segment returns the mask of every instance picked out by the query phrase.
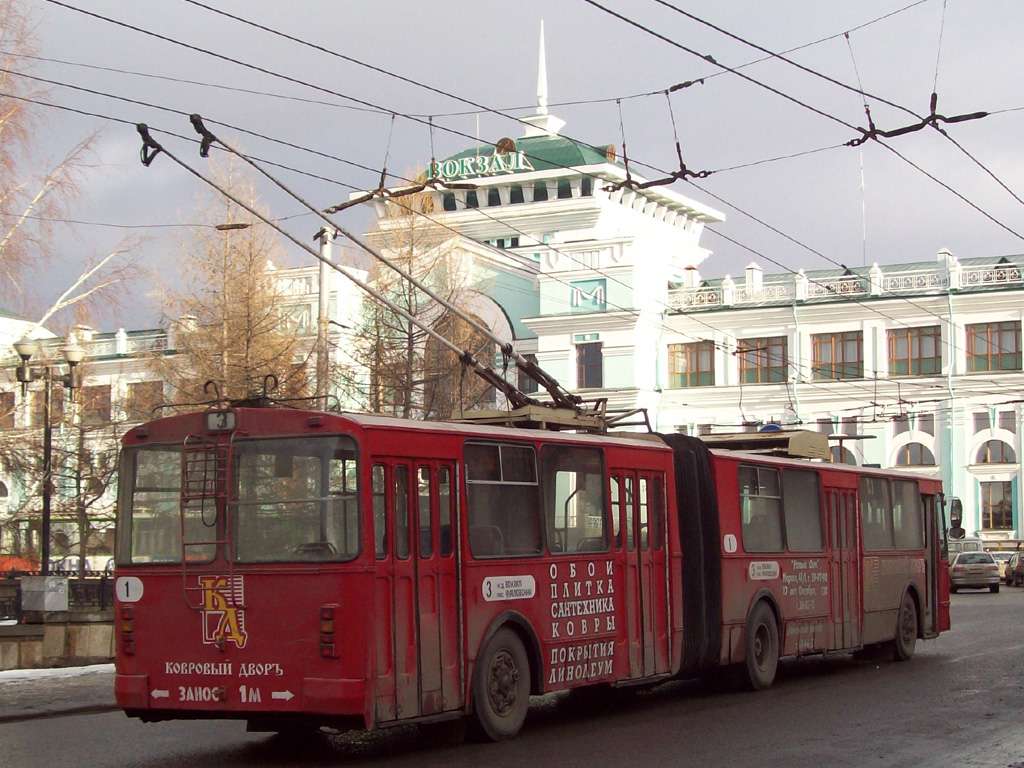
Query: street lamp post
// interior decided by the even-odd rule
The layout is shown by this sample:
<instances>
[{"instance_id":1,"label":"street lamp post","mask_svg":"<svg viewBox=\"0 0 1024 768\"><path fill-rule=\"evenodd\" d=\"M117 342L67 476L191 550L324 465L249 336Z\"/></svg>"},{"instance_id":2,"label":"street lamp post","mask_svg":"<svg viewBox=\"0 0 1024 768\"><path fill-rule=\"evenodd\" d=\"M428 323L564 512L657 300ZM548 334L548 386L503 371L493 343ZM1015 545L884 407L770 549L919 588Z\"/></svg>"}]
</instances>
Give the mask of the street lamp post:
<instances>
[{"instance_id":1,"label":"street lamp post","mask_svg":"<svg viewBox=\"0 0 1024 768\"><path fill-rule=\"evenodd\" d=\"M78 345L73 336L69 336L65 345L61 350L70 370L65 374L54 374L54 364L47 364L37 368L30 367L29 360L39 351L39 343L26 337L12 345L22 361L17 370L17 379L20 383L23 399L30 382L42 379L44 383L43 416L43 468L41 546L41 572L44 576L49 574L52 485L52 435L51 412L52 386L54 379L73 392L81 385L80 373L76 368L86 355L84 349Z\"/></svg>"}]
</instances>

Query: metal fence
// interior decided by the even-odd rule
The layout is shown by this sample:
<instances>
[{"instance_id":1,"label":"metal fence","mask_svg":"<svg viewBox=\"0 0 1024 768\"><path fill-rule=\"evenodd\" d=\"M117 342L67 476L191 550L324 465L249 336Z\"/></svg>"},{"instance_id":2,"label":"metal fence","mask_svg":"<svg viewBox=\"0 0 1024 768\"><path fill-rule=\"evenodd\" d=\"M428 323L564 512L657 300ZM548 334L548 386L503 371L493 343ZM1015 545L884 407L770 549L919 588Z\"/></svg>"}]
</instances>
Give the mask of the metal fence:
<instances>
[{"instance_id":1,"label":"metal fence","mask_svg":"<svg viewBox=\"0 0 1024 768\"><path fill-rule=\"evenodd\" d=\"M98 578L69 578L69 610L104 610L114 607L114 586L113 579L102 576ZM21 604L21 587L20 578L0 578L0 620L15 620L20 622L22 617Z\"/></svg>"}]
</instances>

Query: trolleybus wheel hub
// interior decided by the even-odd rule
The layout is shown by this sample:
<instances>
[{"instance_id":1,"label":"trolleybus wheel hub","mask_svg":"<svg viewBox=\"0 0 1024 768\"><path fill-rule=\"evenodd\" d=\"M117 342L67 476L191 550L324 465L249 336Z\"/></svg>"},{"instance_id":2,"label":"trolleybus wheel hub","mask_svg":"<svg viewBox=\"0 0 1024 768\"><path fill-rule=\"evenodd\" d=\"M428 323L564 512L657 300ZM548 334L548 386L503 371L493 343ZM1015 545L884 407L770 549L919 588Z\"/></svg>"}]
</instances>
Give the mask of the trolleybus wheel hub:
<instances>
[{"instance_id":1,"label":"trolleybus wheel hub","mask_svg":"<svg viewBox=\"0 0 1024 768\"><path fill-rule=\"evenodd\" d=\"M519 678L519 671L512 656L508 651L502 650L494 656L491 667L489 691L492 708L497 714L504 715L510 711L516 702L516 689Z\"/></svg>"}]
</instances>

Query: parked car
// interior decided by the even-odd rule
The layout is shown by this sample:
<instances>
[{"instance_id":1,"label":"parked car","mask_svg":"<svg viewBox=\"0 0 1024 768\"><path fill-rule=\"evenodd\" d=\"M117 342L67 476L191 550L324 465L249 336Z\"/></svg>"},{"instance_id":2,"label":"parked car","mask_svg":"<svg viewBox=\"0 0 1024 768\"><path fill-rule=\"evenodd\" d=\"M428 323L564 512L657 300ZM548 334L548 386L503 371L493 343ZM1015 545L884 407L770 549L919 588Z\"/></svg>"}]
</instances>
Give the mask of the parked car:
<instances>
[{"instance_id":1,"label":"parked car","mask_svg":"<svg viewBox=\"0 0 1024 768\"><path fill-rule=\"evenodd\" d=\"M1020 586L1024 585L1024 551L1019 552L1015 552L1012 562L1008 569L1008 574L1010 578L1010 583L1014 586Z\"/></svg>"},{"instance_id":2,"label":"parked car","mask_svg":"<svg viewBox=\"0 0 1024 768\"><path fill-rule=\"evenodd\" d=\"M993 551L991 552L999 568L1000 582L1006 582L1008 562L1013 555L1013 551Z\"/></svg>"},{"instance_id":3,"label":"parked car","mask_svg":"<svg viewBox=\"0 0 1024 768\"><path fill-rule=\"evenodd\" d=\"M1002 571L1003 581L1006 585L1013 585L1013 571L1018 561L1024 553L1020 551L1016 551L1011 553Z\"/></svg>"},{"instance_id":4,"label":"parked car","mask_svg":"<svg viewBox=\"0 0 1024 768\"><path fill-rule=\"evenodd\" d=\"M999 566L991 553L984 551L970 551L958 553L950 565L950 593L955 593L961 588L987 588L994 593L998 592L1000 585Z\"/></svg>"}]
</instances>

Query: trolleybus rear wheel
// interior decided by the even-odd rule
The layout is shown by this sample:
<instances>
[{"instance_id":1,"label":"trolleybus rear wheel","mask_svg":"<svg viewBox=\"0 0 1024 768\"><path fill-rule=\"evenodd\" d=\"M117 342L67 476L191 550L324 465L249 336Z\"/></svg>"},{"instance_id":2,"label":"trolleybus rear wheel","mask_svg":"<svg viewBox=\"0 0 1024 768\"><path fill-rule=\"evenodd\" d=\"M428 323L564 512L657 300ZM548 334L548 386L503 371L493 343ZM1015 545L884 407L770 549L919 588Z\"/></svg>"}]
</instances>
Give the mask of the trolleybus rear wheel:
<instances>
[{"instance_id":1,"label":"trolleybus rear wheel","mask_svg":"<svg viewBox=\"0 0 1024 768\"><path fill-rule=\"evenodd\" d=\"M495 633L485 645L478 659L473 685L474 709L477 722L486 737L494 742L514 737L523 725L529 705L530 681L529 663L523 644L515 633L507 628L502 628Z\"/></svg>"},{"instance_id":2,"label":"trolleybus rear wheel","mask_svg":"<svg viewBox=\"0 0 1024 768\"><path fill-rule=\"evenodd\" d=\"M904 595L901 605L895 637L893 644L895 660L902 661L909 660L914 653L918 630L918 626L916 606L912 596L907 591Z\"/></svg>"},{"instance_id":3,"label":"trolleybus rear wheel","mask_svg":"<svg viewBox=\"0 0 1024 768\"><path fill-rule=\"evenodd\" d=\"M753 690L767 689L772 685L777 669L780 649L777 623L774 613L768 605L762 601L755 606L747 622L746 637L746 665L748 686Z\"/></svg>"}]
</instances>

